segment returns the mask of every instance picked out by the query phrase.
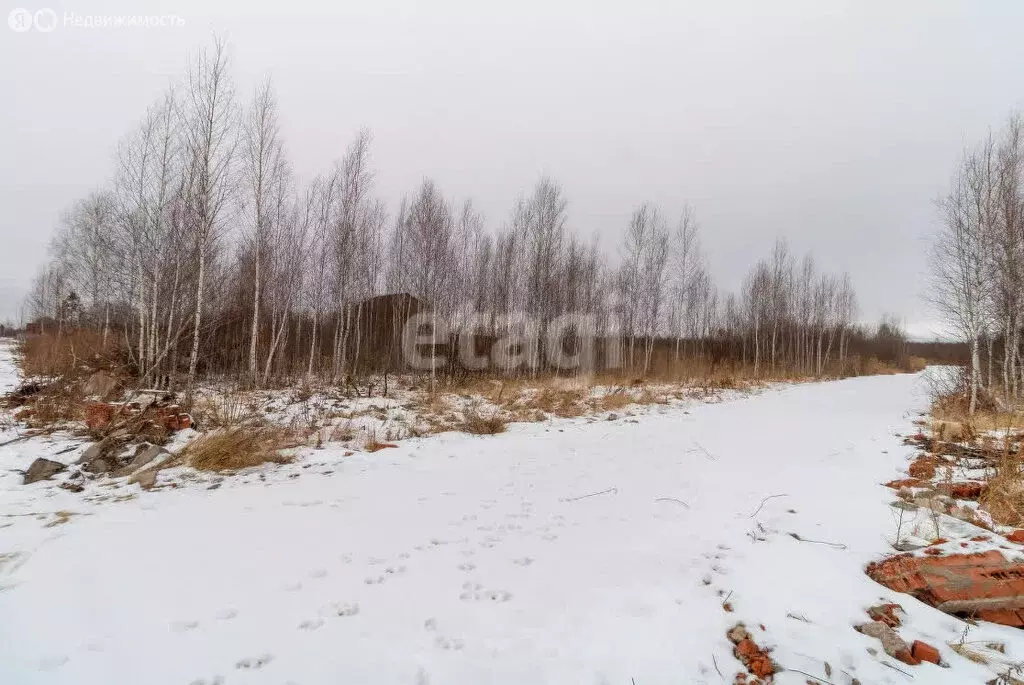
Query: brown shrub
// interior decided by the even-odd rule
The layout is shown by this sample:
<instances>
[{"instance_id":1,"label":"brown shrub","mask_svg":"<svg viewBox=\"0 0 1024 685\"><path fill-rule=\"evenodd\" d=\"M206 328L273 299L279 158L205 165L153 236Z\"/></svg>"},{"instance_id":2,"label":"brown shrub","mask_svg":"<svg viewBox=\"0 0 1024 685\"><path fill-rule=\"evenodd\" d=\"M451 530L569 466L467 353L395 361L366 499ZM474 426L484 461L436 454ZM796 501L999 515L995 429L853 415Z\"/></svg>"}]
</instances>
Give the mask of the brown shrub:
<instances>
[{"instance_id":1,"label":"brown shrub","mask_svg":"<svg viewBox=\"0 0 1024 685\"><path fill-rule=\"evenodd\" d=\"M256 426L219 429L205 434L190 443L180 455L184 463L199 470L220 472L225 471L233 471L268 463L283 464L293 461L293 457L281 454L281 450L295 446L297 442L296 437L290 430L276 426Z\"/></svg>"},{"instance_id":2,"label":"brown shrub","mask_svg":"<svg viewBox=\"0 0 1024 685\"><path fill-rule=\"evenodd\" d=\"M110 335L105 346L101 332L88 329L71 329L62 332L28 337L20 346L21 363L24 373L28 376L84 376L99 370L110 371L120 375L132 373L131 365L125 352L119 343L117 336Z\"/></svg>"},{"instance_id":3,"label":"brown shrub","mask_svg":"<svg viewBox=\"0 0 1024 685\"><path fill-rule=\"evenodd\" d=\"M996 465L994 475L989 477L986 487L979 500L981 508L988 512L997 523L1019 527L1024 526L1024 458L1013 448L1011 439L1008 434L1004 440L1004 448Z\"/></svg>"},{"instance_id":4,"label":"brown shrub","mask_svg":"<svg viewBox=\"0 0 1024 685\"><path fill-rule=\"evenodd\" d=\"M597 408L601 411L611 411L620 410L625 407L634 402L633 398L627 393L617 388L616 390L599 398L596 403Z\"/></svg>"},{"instance_id":5,"label":"brown shrub","mask_svg":"<svg viewBox=\"0 0 1024 685\"><path fill-rule=\"evenodd\" d=\"M478 435L490 435L505 432L507 423L506 420L495 411L488 414L481 413L477 407L471 407L465 413L465 418L457 428L463 432Z\"/></svg>"}]
</instances>

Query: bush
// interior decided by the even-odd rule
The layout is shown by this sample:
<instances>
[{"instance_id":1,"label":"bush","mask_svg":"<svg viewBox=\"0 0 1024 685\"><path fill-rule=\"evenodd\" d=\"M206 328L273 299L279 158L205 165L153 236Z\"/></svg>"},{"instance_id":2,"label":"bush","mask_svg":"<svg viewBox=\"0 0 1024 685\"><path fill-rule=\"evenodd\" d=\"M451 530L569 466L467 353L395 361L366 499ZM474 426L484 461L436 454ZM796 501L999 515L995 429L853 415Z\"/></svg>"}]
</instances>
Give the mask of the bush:
<instances>
[{"instance_id":1,"label":"bush","mask_svg":"<svg viewBox=\"0 0 1024 685\"><path fill-rule=\"evenodd\" d=\"M465 412L465 418L458 429L467 433L478 435L490 435L505 432L507 421L496 412L493 412L488 415L481 413L476 407L472 407Z\"/></svg>"}]
</instances>

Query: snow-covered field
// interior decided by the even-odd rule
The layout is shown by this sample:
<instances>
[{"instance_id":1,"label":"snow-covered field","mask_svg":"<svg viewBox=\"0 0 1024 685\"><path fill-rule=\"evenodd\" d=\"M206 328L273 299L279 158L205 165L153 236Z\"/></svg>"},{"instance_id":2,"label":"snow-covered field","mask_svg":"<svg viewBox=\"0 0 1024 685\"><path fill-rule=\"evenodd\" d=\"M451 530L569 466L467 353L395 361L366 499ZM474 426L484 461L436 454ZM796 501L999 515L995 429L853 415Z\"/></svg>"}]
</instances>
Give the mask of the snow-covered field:
<instances>
[{"instance_id":1,"label":"snow-covered field","mask_svg":"<svg viewBox=\"0 0 1024 685\"><path fill-rule=\"evenodd\" d=\"M0 684L287 684L586 684L731 683L740 667L725 632L740 620L785 670L774 682L885 683L984 683L994 672L954 654L947 643L962 639L965 623L877 585L863 574L864 564L887 555L898 524L893 492L879 484L900 476L913 450L900 439L926 401L920 376L896 375L797 385L718 403L663 406L650 414L607 421L568 420L511 426L507 434L482 437L451 433L403 441L398 448L345 456L341 447L310 451L299 463L223 480L183 482L178 489L149 491L118 484L115 497L85 499L47 481L24 487L15 473L0 477ZM852 630L880 600L898 602L908 611L900 634L937 645L950 667L906 666L885 656L877 642ZM53 455L69 443L38 438L0 448L0 470L25 469L34 457ZM1024 661L1024 632L983 623L969 631L969 641L1006 643L1006 662ZM16 382L8 348L0 348L0 391Z\"/></svg>"}]
</instances>

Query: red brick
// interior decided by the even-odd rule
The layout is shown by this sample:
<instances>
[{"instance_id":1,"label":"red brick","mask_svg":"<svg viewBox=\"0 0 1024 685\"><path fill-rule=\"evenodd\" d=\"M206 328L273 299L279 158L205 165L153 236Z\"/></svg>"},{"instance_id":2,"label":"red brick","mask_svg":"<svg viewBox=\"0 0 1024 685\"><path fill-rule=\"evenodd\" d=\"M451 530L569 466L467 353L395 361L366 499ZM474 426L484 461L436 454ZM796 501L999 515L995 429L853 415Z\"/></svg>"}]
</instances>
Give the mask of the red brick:
<instances>
[{"instance_id":1,"label":"red brick","mask_svg":"<svg viewBox=\"0 0 1024 685\"><path fill-rule=\"evenodd\" d=\"M99 430L107 427L111 422L115 413L115 409L113 405L101 402L92 402L85 405L85 420L87 427L91 430Z\"/></svg>"},{"instance_id":2,"label":"red brick","mask_svg":"<svg viewBox=\"0 0 1024 685\"><path fill-rule=\"evenodd\" d=\"M1024 564L1010 563L999 551L992 550L984 553L965 554L931 557L914 557L910 555L901 555L869 565L866 571L871 578L893 590L909 593L926 603L953 614L972 616L1007 625L1024 626Z\"/></svg>"},{"instance_id":3,"label":"red brick","mask_svg":"<svg viewBox=\"0 0 1024 685\"><path fill-rule=\"evenodd\" d=\"M967 482L947 483L940 483L936 485L936 489L941 493L952 497L956 499L971 500L977 500L987 491L987 485L983 483L974 481Z\"/></svg>"},{"instance_id":4,"label":"red brick","mask_svg":"<svg viewBox=\"0 0 1024 685\"><path fill-rule=\"evenodd\" d=\"M886 487L899 490L903 488L918 487L922 487L926 484L916 478L906 478L891 481L885 484Z\"/></svg>"},{"instance_id":5,"label":"red brick","mask_svg":"<svg viewBox=\"0 0 1024 685\"><path fill-rule=\"evenodd\" d=\"M894 654L894 658L908 665L917 666L922 662L913 656L910 650L903 649Z\"/></svg>"},{"instance_id":6,"label":"red brick","mask_svg":"<svg viewBox=\"0 0 1024 685\"><path fill-rule=\"evenodd\" d=\"M922 662L928 662L938 665L940 662L940 655L937 649L927 643L917 640L912 644L911 651L911 655L916 659Z\"/></svg>"},{"instance_id":7,"label":"red brick","mask_svg":"<svg viewBox=\"0 0 1024 685\"><path fill-rule=\"evenodd\" d=\"M1006 539L1012 542L1019 544L1024 544L1024 530L1018 529L1006 536Z\"/></svg>"}]
</instances>

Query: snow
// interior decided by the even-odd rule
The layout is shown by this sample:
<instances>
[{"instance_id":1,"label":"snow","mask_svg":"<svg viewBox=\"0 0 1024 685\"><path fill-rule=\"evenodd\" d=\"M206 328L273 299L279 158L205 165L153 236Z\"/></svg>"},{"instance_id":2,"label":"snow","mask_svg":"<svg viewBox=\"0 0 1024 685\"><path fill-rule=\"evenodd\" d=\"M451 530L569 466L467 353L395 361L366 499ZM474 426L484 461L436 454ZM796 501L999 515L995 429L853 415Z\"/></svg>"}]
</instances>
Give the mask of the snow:
<instances>
[{"instance_id":1,"label":"snow","mask_svg":"<svg viewBox=\"0 0 1024 685\"><path fill-rule=\"evenodd\" d=\"M513 425L505 435L478 436L450 433L402 441L397 448L349 455L335 444L306 452L298 463L225 479L182 479L178 488L147 492L111 481L107 497L73 495L48 481L24 487L15 476L0 477L0 683L98 685L392 683L426 684L619 683L730 683L740 667L725 632L740 620L786 669L775 682L803 685L810 675L834 683L984 683L995 673L954 653L947 643L961 641L966 624L872 582L862 567L889 554L899 522L894 493L879 484L901 476L914 450L900 439L926 401L921 375L894 375L790 386L718 403L673 403L643 415L608 421L565 420ZM877 642L852 630L879 601L895 601L907 610L901 635L936 645L950 667L906 666L885 656ZM17 468L76 444L60 437L25 441L0 448L0 469ZM1024 661L1024 632L983 623L967 631L970 643L1005 642L1004 663ZM0 347L0 384L13 385L10 350Z\"/></svg>"}]
</instances>

